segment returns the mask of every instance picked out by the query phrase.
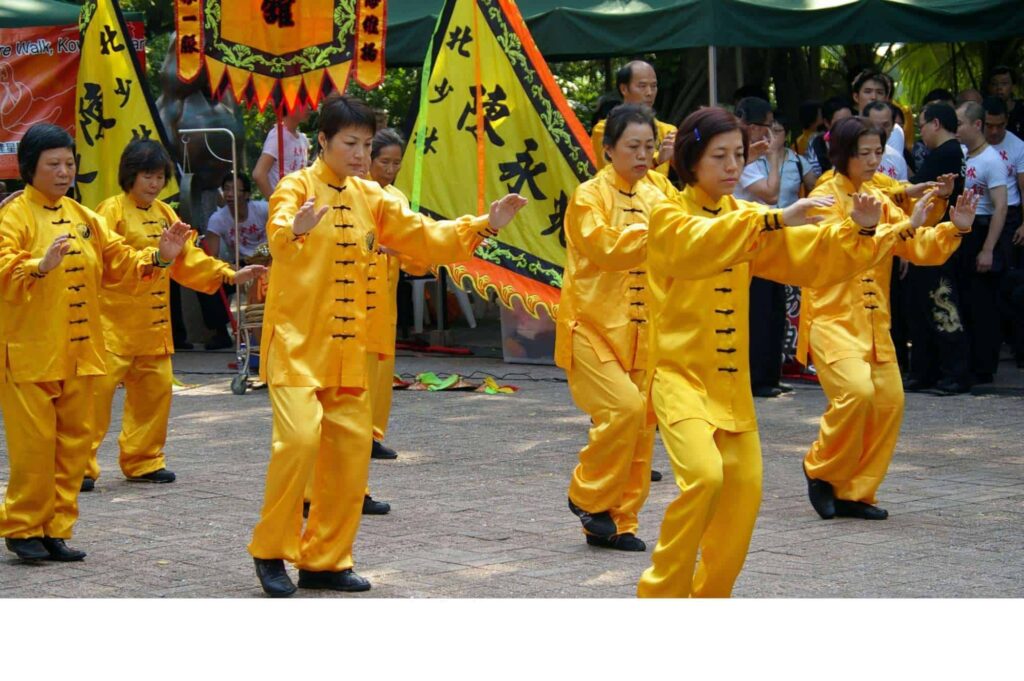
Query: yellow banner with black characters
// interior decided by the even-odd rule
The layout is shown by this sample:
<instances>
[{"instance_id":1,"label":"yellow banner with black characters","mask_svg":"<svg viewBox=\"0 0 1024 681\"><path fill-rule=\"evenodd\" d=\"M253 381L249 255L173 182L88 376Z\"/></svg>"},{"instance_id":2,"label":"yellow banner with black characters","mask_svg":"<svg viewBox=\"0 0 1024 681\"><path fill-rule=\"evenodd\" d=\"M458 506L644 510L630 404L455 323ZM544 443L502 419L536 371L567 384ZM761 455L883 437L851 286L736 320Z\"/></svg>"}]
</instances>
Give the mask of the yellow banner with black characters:
<instances>
[{"instance_id":1,"label":"yellow banner with black characters","mask_svg":"<svg viewBox=\"0 0 1024 681\"><path fill-rule=\"evenodd\" d=\"M91 0L82 9L80 20L82 39L77 81L75 126L77 174L74 192L76 200L93 209L103 200L121 191L118 182L118 170L121 154L131 140L141 138L153 139L167 145L160 121L147 89L145 79L134 56L128 31L116 0ZM179 193L176 178L171 177L159 198L167 199Z\"/></svg>"},{"instance_id":2,"label":"yellow banner with black characters","mask_svg":"<svg viewBox=\"0 0 1024 681\"><path fill-rule=\"evenodd\" d=\"M530 202L502 232L479 247L471 261L446 266L459 285L468 277L478 292L495 291L507 307L517 296L532 315L542 305L554 316L559 298L565 259L564 214L573 190L595 172L589 137L570 108L533 41L513 0L449 0L441 13L426 60L414 132L396 184L410 196L414 207L429 215L447 218L486 212L490 201L512 191L526 196Z\"/></svg>"}]
</instances>

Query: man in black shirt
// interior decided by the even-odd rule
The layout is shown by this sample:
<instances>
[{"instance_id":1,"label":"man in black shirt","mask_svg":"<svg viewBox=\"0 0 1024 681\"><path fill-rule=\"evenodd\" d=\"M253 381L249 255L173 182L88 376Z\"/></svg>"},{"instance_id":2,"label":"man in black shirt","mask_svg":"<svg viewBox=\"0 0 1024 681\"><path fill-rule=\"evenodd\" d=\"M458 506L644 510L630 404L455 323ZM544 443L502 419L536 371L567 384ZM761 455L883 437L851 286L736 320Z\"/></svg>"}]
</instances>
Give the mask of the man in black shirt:
<instances>
[{"instance_id":1,"label":"man in black shirt","mask_svg":"<svg viewBox=\"0 0 1024 681\"><path fill-rule=\"evenodd\" d=\"M909 266L906 277L909 293L911 356L909 377L905 384L906 391L927 391L943 395L967 392L970 387L969 345L962 322L956 264L959 253L955 253L942 267ZM963 154L956 136L957 112L948 104L934 103L926 106L919 119L922 140L929 149L918 172L910 179L912 183L935 181L947 174L958 175L954 190L948 205L954 205L963 188Z\"/></svg>"},{"instance_id":2,"label":"man in black shirt","mask_svg":"<svg viewBox=\"0 0 1024 681\"><path fill-rule=\"evenodd\" d=\"M1014 133L1018 137L1024 139L1024 100L1014 99L1013 90L1015 83L1015 75L1012 69L1006 66L997 66L990 72L989 89L990 94L998 97L1005 102L1007 113L1007 130Z\"/></svg>"}]
</instances>

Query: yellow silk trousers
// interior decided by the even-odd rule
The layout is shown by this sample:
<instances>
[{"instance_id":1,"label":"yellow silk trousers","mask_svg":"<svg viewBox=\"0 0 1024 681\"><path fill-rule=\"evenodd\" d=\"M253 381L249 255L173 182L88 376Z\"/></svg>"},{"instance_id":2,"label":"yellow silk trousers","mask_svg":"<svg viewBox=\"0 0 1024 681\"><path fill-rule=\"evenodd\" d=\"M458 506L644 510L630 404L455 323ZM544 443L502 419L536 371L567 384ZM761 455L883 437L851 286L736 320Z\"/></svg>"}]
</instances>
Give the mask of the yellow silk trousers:
<instances>
[{"instance_id":1,"label":"yellow silk trousers","mask_svg":"<svg viewBox=\"0 0 1024 681\"><path fill-rule=\"evenodd\" d=\"M34 383L15 383L8 369L5 383L0 384L0 401L5 427L10 473L5 499L0 511L0 536L11 538L46 537L69 539L78 516L78 497L92 441L94 412L92 399L93 383L99 377L85 376L58 381Z\"/></svg>"},{"instance_id":2,"label":"yellow silk trousers","mask_svg":"<svg viewBox=\"0 0 1024 681\"><path fill-rule=\"evenodd\" d=\"M117 385L124 381L126 391L121 431L118 439L120 468L126 477L138 477L165 468L164 449L172 400L173 378L171 355L121 356L108 352L106 357L107 375L97 377L94 383L95 429L86 475L94 479L99 479L100 471L97 459L97 452L110 426L112 405Z\"/></svg>"},{"instance_id":3,"label":"yellow silk trousers","mask_svg":"<svg viewBox=\"0 0 1024 681\"><path fill-rule=\"evenodd\" d=\"M667 507L662 523L658 542L652 554L652 564L642 575L637 588L638 597L728 597L745 561L761 500L762 466L760 442L757 431L735 433L718 429L700 418L667 423L656 392L653 399L662 438L681 494ZM695 566L699 549L701 562Z\"/></svg>"},{"instance_id":4,"label":"yellow silk trousers","mask_svg":"<svg viewBox=\"0 0 1024 681\"><path fill-rule=\"evenodd\" d=\"M819 436L805 458L804 465L808 476L832 483L836 498L875 504L877 491L885 477L897 443L904 407L904 396L899 368L896 362L877 363L851 357L826 364L816 364L819 379L830 405L821 419Z\"/></svg>"},{"instance_id":5,"label":"yellow silk trousers","mask_svg":"<svg viewBox=\"0 0 1024 681\"><path fill-rule=\"evenodd\" d=\"M378 441L383 441L386 434L392 405L393 391L393 378L396 360L394 354L388 355L384 354L370 353L378 356L376 366L369 374L369 382L372 402L373 422L373 438Z\"/></svg>"},{"instance_id":6,"label":"yellow silk trousers","mask_svg":"<svg viewBox=\"0 0 1024 681\"><path fill-rule=\"evenodd\" d=\"M348 388L287 387L270 385L269 393L273 414L271 455L267 471L264 503L248 549L252 556L263 559L285 559L302 569L313 571L339 571L353 567L352 551L360 520L369 467L372 432L368 391ZM305 487L312 474L311 511L303 531L302 505Z\"/></svg>"},{"instance_id":7,"label":"yellow silk trousers","mask_svg":"<svg viewBox=\"0 0 1024 681\"><path fill-rule=\"evenodd\" d=\"M608 511L615 522L618 534L637 533L639 512L648 497L654 441L654 426L646 421L647 407L643 391L644 371L626 371L617 360L601 361L589 339L583 333L574 333L572 362L567 374L569 390L577 406L591 417L592 423L588 436L588 443L579 453L579 461L571 478L568 494L574 504L591 513Z\"/></svg>"}]
</instances>

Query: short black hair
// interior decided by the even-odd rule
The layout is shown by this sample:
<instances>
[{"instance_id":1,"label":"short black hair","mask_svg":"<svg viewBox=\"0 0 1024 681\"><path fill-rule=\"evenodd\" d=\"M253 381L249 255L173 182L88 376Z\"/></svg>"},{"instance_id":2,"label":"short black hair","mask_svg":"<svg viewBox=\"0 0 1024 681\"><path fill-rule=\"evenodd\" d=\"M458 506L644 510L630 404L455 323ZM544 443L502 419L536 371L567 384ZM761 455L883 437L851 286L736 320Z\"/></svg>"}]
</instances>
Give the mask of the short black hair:
<instances>
[{"instance_id":1,"label":"short black hair","mask_svg":"<svg viewBox=\"0 0 1024 681\"><path fill-rule=\"evenodd\" d=\"M885 90L886 97L891 97L893 87L893 83L890 77L879 71L870 69L866 69L857 74L853 80L851 87L851 93L858 93L865 83L873 80L882 84Z\"/></svg>"},{"instance_id":2,"label":"short black hair","mask_svg":"<svg viewBox=\"0 0 1024 681\"><path fill-rule=\"evenodd\" d=\"M603 146L614 147L628 126L633 123L637 123L649 126L657 139L657 129L653 110L646 105L632 104L622 104L611 110L607 120L603 138Z\"/></svg>"},{"instance_id":3,"label":"short black hair","mask_svg":"<svg viewBox=\"0 0 1024 681\"><path fill-rule=\"evenodd\" d=\"M970 122L983 121L985 113L985 111L981 104L974 101L964 101L957 109L963 109L965 117L967 117Z\"/></svg>"},{"instance_id":4,"label":"short black hair","mask_svg":"<svg viewBox=\"0 0 1024 681\"><path fill-rule=\"evenodd\" d=\"M361 100L351 96L334 93L324 100L319 113L319 131L329 140L342 129L351 127L367 129L374 135L377 129L377 117L373 109Z\"/></svg>"},{"instance_id":5,"label":"short black hair","mask_svg":"<svg viewBox=\"0 0 1024 681\"><path fill-rule=\"evenodd\" d=\"M247 174L243 173L238 173L237 178L242 185L243 189L246 193L251 193L251 181ZM233 173L228 172L222 179L220 185L220 189L222 189L233 182L234 177Z\"/></svg>"},{"instance_id":6,"label":"short black hair","mask_svg":"<svg viewBox=\"0 0 1024 681\"><path fill-rule=\"evenodd\" d=\"M47 150L65 148L69 149L74 153L76 148L74 139L67 131L60 127L49 123L37 123L28 129L18 144L17 155L19 170L22 180L27 184L31 184L41 155Z\"/></svg>"},{"instance_id":7,"label":"short black hair","mask_svg":"<svg viewBox=\"0 0 1024 681\"><path fill-rule=\"evenodd\" d=\"M802 130L806 129L817 122L819 116L822 112L822 102L814 100L809 100L801 103L798 110L798 119Z\"/></svg>"},{"instance_id":8,"label":"short black hair","mask_svg":"<svg viewBox=\"0 0 1024 681\"><path fill-rule=\"evenodd\" d=\"M1010 77L1011 83L1016 84L1017 81L1016 74L1013 69L1005 65L997 65L991 69L989 76L990 81L993 76L1000 75L1007 75Z\"/></svg>"},{"instance_id":9,"label":"short black hair","mask_svg":"<svg viewBox=\"0 0 1024 681\"><path fill-rule=\"evenodd\" d=\"M845 108L853 112L853 104L848 98L837 96L825 100L822 106L822 115L824 120L830 122L837 112Z\"/></svg>"},{"instance_id":10,"label":"short black hair","mask_svg":"<svg viewBox=\"0 0 1024 681\"><path fill-rule=\"evenodd\" d=\"M747 124L757 124L764 125L768 115L772 113L772 108L770 103L766 99L755 96L749 96L743 98L737 103L736 108L735 115Z\"/></svg>"},{"instance_id":11,"label":"short black hair","mask_svg":"<svg viewBox=\"0 0 1024 681\"><path fill-rule=\"evenodd\" d=\"M392 146L398 146L404 154L405 146L405 141L401 134L396 130L392 128L384 128L376 132L372 141L371 148L371 160L378 157L382 149Z\"/></svg>"},{"instance_id":12,"label":"short black hair","mask_svg":"<svg viewBox=\"0 0 1024 681\"><path fill-rule=\"evenodd\" d=\"M933 102L942 101L954 102L955 98L952 92L944 88L935 88L927 93L924 98L922 105L925 106Z\"/></svg>"},{"instance_id":13,"label":"short black hair","mask_svg":"<svg viewBox=\"0 0 1024 681\"><path fill-rule=\"evenodd\" d=\"M596 102L595 109L591 121L591 129L600 121L605 120L613 108L622 104L622 99L618 94L608 93L600 95Z\"/></svg>"},{"instance_id":14,"label":"short black hair","mask_svg":"<svg viewBox=\"0 0 1024 681\"><path fill-rule=\"evenodd\" d=\"M951 106L943 102L934 102L925 106L922 116L925 123L929 123L934 120L938 120L942 128L947 131L955 134L957 130L957 115L955 109Z\"/></svg>"},{"instance_id":15,"label":"short black hair","mask_svg":"<svg viewBox=\"0 0 1024 681\"><path fill-rule=\"evenodd\" d=\"M986 114L994 116L1006 116L1008 113L1005 101L999 97L995 96L989 96L984 98L982 105Z\"/></svg>"},{"instance_id":16,"label":"short black hair","mask_svg":"<svg viewBox=\"0 0 1024 681\"><path fill-rule=\"evenodd\" d=\"M872 111L879 110L888 110L893 117L894 122L895 120L895 113L892 106L890 106L888 102L877 100L867 104L862 111L862 116L868 116Z\"/></svg>"},{"instance_id":17,"label":"short black hair","mask_svg":"<svg viewBox=\"0 0 1024 681\"><path fill-rule=\"evenodd\" d=\"M744 159L747 155L749 139L746 128L735 115L719 107L706 107L691 114L681 123L676 139L673 157L674 168L682 183L688 185L698 184L695 169L708 146L715 136L737 130L741 133L744 149Z\"/></svg>"},{"instance_id":18,"label":"short black hair","mask_svg":"<svg viewBox=\"0 0 1024 681\"><path fill-rule=\"evenodd\" d=\"M163 170L165 175L165 183L171 179L174 168L170 156L160 143L149 139L137 139L130 142L125 148L121 155L118 174L118 184L126 192L130 191L139 173Z\"/></svg>"},{"instance_id":19,"label":"short black hair","mask_svg":"<svg viewBox=\"0 0 1024 681\"><path fill-rule=\"evenodd\" d=\"M742 100L749 97L752 97L764 100L768 100L768 95L764 88L756 84L744 84L733 93L733 102L737 104Z\"/></svg>"},{"instance_id":20,"label":"short black hair","mask_svg":"<svg viewBox=\"0 0 1024 681\"><path fill-rule=\"evenodd\" d=\"M871 124L865 117L851 117L840 121L831 128L829 135L829 155L836 172L847 175L850 160L858 155L859 140L864 136L877 135L884 149L887 138L885 131Z\"/></svg>"}]
</instances>

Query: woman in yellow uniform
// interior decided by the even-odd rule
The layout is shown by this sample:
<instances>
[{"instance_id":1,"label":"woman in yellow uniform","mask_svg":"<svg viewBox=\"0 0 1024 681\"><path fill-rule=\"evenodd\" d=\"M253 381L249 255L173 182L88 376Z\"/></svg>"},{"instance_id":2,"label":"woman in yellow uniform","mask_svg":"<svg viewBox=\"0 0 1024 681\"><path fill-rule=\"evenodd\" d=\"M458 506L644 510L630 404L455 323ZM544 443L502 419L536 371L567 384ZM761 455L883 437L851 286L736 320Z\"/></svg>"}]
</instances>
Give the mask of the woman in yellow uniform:
<instances>
[{"instance_id":1,"label":"woman in yellow uniform","mask_svg":"<svg viewBox=\"0 0 1024 681\"><path fill-rule=\"evenodd\" d=\"M296 588L285 570L284 559L299 566L299 587L361 592L370 588L369 582L353 572L352 548L360 521L372 445L372 418L368 395L366 305L368 266L378 245L437 264L468 259L478 244L507 224L527 200L513 193L491 204L490 215L438 222L411 212L376 183L358 177L365 171L377 120L372 108L349 96L333 96L324 101L319 119L320 158L310 167L284 177L271 197L268 242L273 257L261 345L261 378L267 382L273 414L272 445L261 516L248 547L264 592L272 596L289 596ZM303 492L311 470L314 476L309 518L303 530L302 515Z\"/></svg>"},{"instance_id":2,"label":"woman in yellow uniform","mask_svg":"<svg viewBox=\"0 0 1024 681\"><path fill-rule=\"evenodd\" d=\"M66 546L78 514L77 500L94 435L93 384L107 371L100 307L101 286L117 286L126 291L144 291L164 280L164 270L181 252L188 230L183 224L163 229L152 247L137 252L107 227L103 218L65 195L75 179L75 142L61 127L39 123L28 130L18 147L19 171L27 186L23 193L7 205L0 216L0 345L4 359L0 389L0 408L3 412L10 472L5 500L0 510L0 536L5 537L7 547L23 559L82 560L86 554Z\"/></svg>"},{"instance_id":3,"label":"woman in yellow uniform","mask_svg":"<svg viewBox=\"0 0 1024 681\"><path fill-rule=\"evenodd\" d=\"M830 156L837 173L814 190L811 196L835 198L833 205L824 211L826 225L843 223L857 206L852 196L862 192L870 198L872 222L899 235L880 262L857 278L826 287L804 288L797 357L805 364L812 359L830 406L821 419L820 435L804 459L811 504L824 519L838 516L885 520L888 512L875 506L877 491L886 474L898 437L904 402L901 377L890 332L889 295L893 256L902 257L917 265L940 265L948 259L971 229L977 197L961 197L951 215L952 222L941 223L933 229L912 229L921 224L933 224L945 212L947 198L953 188L951 175L917 202L910 217L875 182L875 171L884 151L885 133L859 117L843 120L831 131Z\"/></svg>"},{"instance_id":4,"label":"woman in yellow uniform","mask_svg":"<svg viewBox=\"0 0 1024 681\"><path fill-rule=\"evenodd\" d=\"M681 494L667 507L650 568L643 573L636 592L643 597L727 597L744 563L761 498L761 453L749 376L748 296L751 275L793 285L820 285L841 281L868 267L879 258L879 240L861 235L852 221L823 228L787 226L816 221L806 215L812 208L829 205L831 198L802 199L781 211L731 197L746 160L747 136L736 116L718 108L705 108L689 116L681 126L674 157L675 169L687 187L677 196L656 205L649 220L647 271L651 299L650 324L651 401ZM695 570L698 549L702 557Z\"/></svg>"},{"instance_id":5,"label":"woman in yellow uniform","mask_svg":"<svg viewBox=\"0 0 1024 681\"><path fill-rule=\"evenodd\" d=\"M654 439L654 423L648 423L645 385L648 327L648 295L646 283L647 221L652 206L677 192L664 175L650 169L657 132L652 111L644 105L626 104L612 109L604 129L603 152L611 161L594 178L578 186L564 216L567 257L556 330L555 362L566 371L570 393L578 407L591 417L588 443L581 451L568 490L569 508L581 519L587 544L629 551L644 551L647 545L637 537L638 514L648 495Z\"/></svg>"},{"instance_id":6,"label":"woman in yellow uniform","mask_svg":"<svg viewBox=\"0 0 1024 681\"><path fill-rule=\"evenodd\" d=\"M133 295L104 288L100 295L107 373L93 384L97 425L82 490L90 491L100 472L96 454L109 427L113 398L117 385L123 382L126 389L122 427L118 442L120 451L119 462L123 474L131 481L169 483L175 481L175 474L166 468L164 453L172 395L172 362L173 346L169 309L170 278L184 286L206 293L213 293L224 283L243 284L266 271L262 266L245 267L236 273L225 263L209 256L190 239L160 285L145 293ZM97 208L109 227L134 248L142 249L157 242L163 229L180 222L174 210L158 198L173 170L170 157L158 141L136 140L127 145L121 157L118 177L123 193L105 200Z\"/></svg>"}]
</instances>

